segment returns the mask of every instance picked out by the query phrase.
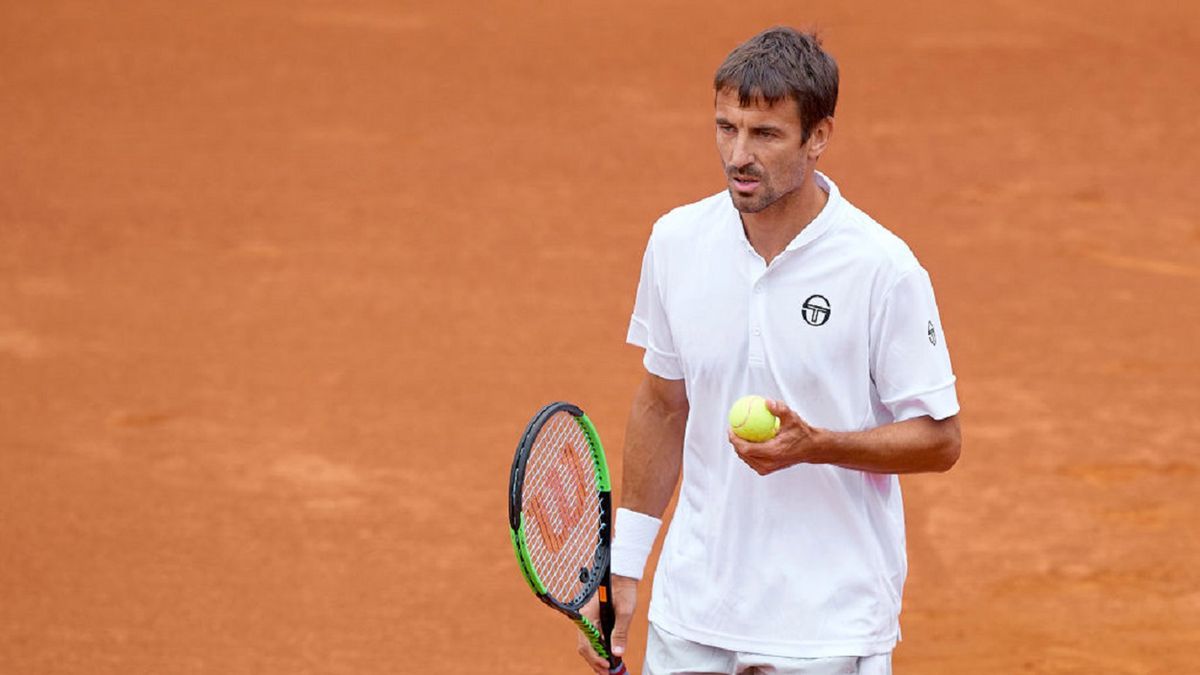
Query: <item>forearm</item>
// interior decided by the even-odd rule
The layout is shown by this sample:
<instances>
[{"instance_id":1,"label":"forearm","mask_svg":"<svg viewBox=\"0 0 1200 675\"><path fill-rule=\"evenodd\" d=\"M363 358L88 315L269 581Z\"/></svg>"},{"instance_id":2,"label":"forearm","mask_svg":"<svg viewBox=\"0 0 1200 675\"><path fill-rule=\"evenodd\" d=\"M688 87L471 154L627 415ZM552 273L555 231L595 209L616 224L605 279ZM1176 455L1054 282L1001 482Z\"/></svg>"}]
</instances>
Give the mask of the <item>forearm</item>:
<instances>
[{"instance_id":1,"label":"forearm","mask_svg":"<svg viewBox=\"0 0 1200 675\"><path fill-rule=\"evenodd\" d=\"M623 462L621 507L656 517L661 517L675 489L681 470L684 434L689 408L682 382L665 380L647 374L635 395L627 426Z\"/></svg>"},{"instance_id":2,"label":"forearm","mask_svg":"<svg viewBox=\"0 0 1200 675\"><path fill-rule=\"evenodd\" d=\"M959 455L961 440L957 416L938 421L928 417L919 417L859 432L835 432L823 430L814 430L811 446L801 461L809 463L825 463L863 471L892 474L946 471L954 465Z\"/></svg>"}]
</instances>

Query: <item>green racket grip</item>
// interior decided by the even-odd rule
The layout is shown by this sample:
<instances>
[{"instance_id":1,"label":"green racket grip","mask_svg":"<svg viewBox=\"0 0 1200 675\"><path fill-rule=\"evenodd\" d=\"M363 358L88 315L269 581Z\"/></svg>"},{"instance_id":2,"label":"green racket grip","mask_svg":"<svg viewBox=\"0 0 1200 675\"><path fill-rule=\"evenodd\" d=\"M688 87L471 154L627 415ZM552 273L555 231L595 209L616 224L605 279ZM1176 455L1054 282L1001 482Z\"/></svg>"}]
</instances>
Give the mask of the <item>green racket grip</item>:
<instances>
[{"instance_id":1,"label":"green racket grip","mask_svg":"<svg viewBox=\"0 0 1200 675\"><path fill-rule=\"evenodd\" d=\"M604 638L598 628L586 617L581 616L573 620L577 626L584 634L597 654L604 658L611 658L605 644Z\"/></svg>"},{"instance_id":2,"label":"green racket grip","mask_svg":"<svg viewBox=\"0 0 1200 675\"><path fill-rule=\"evenodd\" d=\"M574 621L578 627L584 634L597 654L609 661L609 675L627 675L628 672L621 657L611 654L606 647L604 637L600 631L588 618L581 616Z\"/></svg>"}]
</instances>

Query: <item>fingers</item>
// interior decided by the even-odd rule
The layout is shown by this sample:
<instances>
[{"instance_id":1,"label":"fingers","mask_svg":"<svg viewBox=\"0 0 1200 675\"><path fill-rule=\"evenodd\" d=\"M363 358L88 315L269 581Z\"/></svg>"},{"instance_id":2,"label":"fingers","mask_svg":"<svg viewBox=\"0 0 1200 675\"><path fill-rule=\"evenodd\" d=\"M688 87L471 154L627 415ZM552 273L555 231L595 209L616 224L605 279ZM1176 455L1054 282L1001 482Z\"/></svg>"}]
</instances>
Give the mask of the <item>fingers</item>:
<instances>
[{"instance_id":1,"label":"fingers","mask_svg":"<svg viewBox=\"0 0 1200 675\"><path fill-rule=\"evenodd\" d=\"M745 441L744 441L730 430L727 434L730 443L738 453L739 455L742 454L745 448Z\"/></svg>"},{"instance_id":2,"label":"fingers","mask_svg":"<svg viewBox=\"0 0 1200 675\"><path fill-rule=\"evenodd\" d=\"M591 645L588 639L579 633L577 639L577 651L590 668L602 675L607 675L609 668L608 660L599 656Z\"/></svg>"},{"instance_id":3,"label":"fingers","mask_svg":"<svg viewBox=\"0 0 1200 675\"><path fill-rule=\"evenodd\" d=\"M787 446L779 435L768 441L756 443L744 440L730 432L729 437L730 442L740 459L762 477L795 463L787 460L786 450Z\"/></svg>"},{"instance_id":4,"label":"fingers","mask_svg":"<svg viewBox=\"0 0 1200 675\"><path fill-rule=\"evenodd\" d=\"M599 675L608 675L608 661L597 654L590 642L582 633L577 631L577 651L587 664ZM599 625L599 617L598 600L594 597L579 611L582 615L592 621L593 625Z\"/></svg>"},{"instance_id":5,"label":"fingers","mask_svg":"<svg viewBox=\"0 0 1200 675\"><path fill-rule=\"evenodd\" d=\"M591 646L587 639L580 634L578 638L578 644L577 651L591 669L600 675L607 675L609 669L608 660L600 657Z\"/></svg>"},{"instance_id":6,"label":"fingers","mask_svg":"<svg viewBox=\"0 0 1200 675\"><path fill-rule=\"evenodd\" d=\"M765 475L771 471L768 467L769 455L764 455L764 446L771 441L764 443L752 443L741 438L730 432L729 437L730 442L740 459L758 474Z\"/></svg>"}]
</instances>

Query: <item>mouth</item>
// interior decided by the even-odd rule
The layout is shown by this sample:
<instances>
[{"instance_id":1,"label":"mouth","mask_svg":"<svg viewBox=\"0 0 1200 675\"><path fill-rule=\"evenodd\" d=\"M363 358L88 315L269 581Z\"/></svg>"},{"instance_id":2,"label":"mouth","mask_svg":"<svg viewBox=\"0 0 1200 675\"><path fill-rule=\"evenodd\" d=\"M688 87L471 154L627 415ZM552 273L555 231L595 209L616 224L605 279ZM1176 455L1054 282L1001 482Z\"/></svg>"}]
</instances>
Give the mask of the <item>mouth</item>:
<instances>
[{"instance_id":1,"label":"mouth","mask_svg":"<svg viewBox=\"0 0 1200 675\"><path fill-rule=\"evenodd\" d=\"M759 179L752 177L744 176L731 176L730 181L734 187L739 192L752 192L757 188L760 183Z\"/></svg>"}]
</instances>

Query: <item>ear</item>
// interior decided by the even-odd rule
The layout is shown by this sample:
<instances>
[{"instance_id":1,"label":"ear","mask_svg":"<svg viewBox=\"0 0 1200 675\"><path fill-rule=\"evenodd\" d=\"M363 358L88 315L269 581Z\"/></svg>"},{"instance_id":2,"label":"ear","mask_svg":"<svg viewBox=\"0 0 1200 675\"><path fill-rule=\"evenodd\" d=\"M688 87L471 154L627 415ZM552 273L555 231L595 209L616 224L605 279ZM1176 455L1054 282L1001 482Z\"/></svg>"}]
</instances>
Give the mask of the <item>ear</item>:
<instances>
[{"instance_id":1,"label":"ear","mask_svg":"<svg viewBox=\"0 0 1200 675\"><path fill-rule=\"evenodd\" d=\"M807 154L809 159L814 161L820 158L831 140L834 126L834 121L833 117L826 117L815 124L807 142Z\"/></svg>"}]
</instances>

